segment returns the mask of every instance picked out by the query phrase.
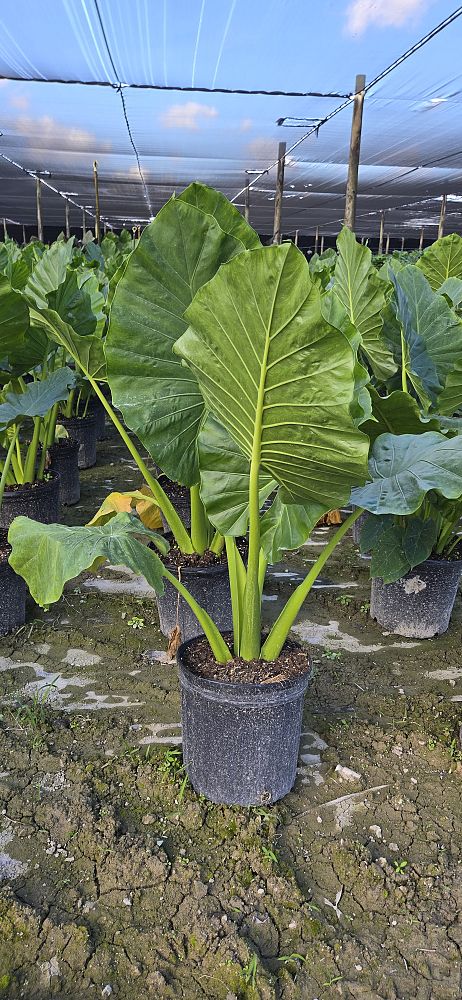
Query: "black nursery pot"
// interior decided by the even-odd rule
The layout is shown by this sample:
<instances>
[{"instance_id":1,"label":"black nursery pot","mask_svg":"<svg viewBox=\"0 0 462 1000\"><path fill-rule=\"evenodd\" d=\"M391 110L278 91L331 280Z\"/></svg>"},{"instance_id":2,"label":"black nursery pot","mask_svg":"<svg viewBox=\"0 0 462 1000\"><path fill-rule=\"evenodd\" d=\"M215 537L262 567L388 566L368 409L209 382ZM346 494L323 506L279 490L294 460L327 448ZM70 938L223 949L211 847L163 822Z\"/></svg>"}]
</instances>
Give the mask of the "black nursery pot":
<instances>
[{"instance_id":1,"label":"black nursery pot","mask_svg":"<svg viewBox=\"0 0 462 1000\"><path fill-rule=\"evenodd\" d=\"M59 494L60 484L59 475L53 472L48 479L31 484L26 484L13 489L5 489L0 511L0 530L7 532L10 525L15 517L22 515L46 524L57 522L59 515Z\"/></svg>"},{"instance_id":2,"label":"black nursery pot","mask_svg":"<svg viewBox=\"0 0 462 1000\"><path fill-rule=\"evenodd\" d=\"M25 581L13 571L7 560L6 553L1 553L0 558L0 635L5 635L24 624L25 620L26 590Z\"/></svg>"},{"instance_id":3,"label":"black nursery pot","mask_svg":"<svg viewBox=\"0 0 462 1000\"><path fill-rule=\"evenodd\" d=\"M86 469L92 467L96 464L96 419L95 415L91 413L84 417L75 417L71 418L61 417L59 421L65 427L68 432L69 436L79 442L78 465L79 469Z\"/></svg>"},{"instance_id":4,"label":"black nursery pot","mask_svg":"<svg viewBox=\"0 0 462 1000\"><path fill-rule=\"evenodd\" d=\"M429 638L445 632L448 628L462 573L462 561L427 560L410 571L404 577L393 583L386 584L379 577L372 580L370 614L379 624L392 633L411 638Z\"/></svg>"},{"instance_id":5,"label":"black nursery pot","mask_svg":"<svg viewBox=\"0 0 462 1000\"><path fill-rule=\"evenodd\" d=\"M107 438L106 429L106 412L104 406L98 397L92 395L89 405L89 413L95 417L96 425L96 437L97 441L105 440Z\"/></svg>"},{"instance_id":6,"label":"black nursery pot","mask_svg":"<svg viewBox=\"0 0 462 1000\"><path fill-rule=\"evenodd\" d=\"M65 505L71 505L77 503L80 498L80 485L78 461L78 455L80 446L79 442L70 438L64 438L55 442L50 448L51 466L53 471L58 473L60 480L60 485L59 498L61 503Z\"/></svg>"},{"instance_id":7,"label":"black nursery pot","mask_svg":"<svg viewBox=\"0 0 462 1000\"><path fill-rule=\"evenodd\" d=\"M232 630L232 618L231 599L227 563L203 567L181 567L181 581L192 596L211 617L220 631ZM164 579L164 594L156 596L161 631L168 637L178 623L183 643L203 633L196 617L185 600L168 580ZM176 566L166 566L174 576L178 575Z\"/></svg>"},{"instance_id":8,"label":"black nursery pot","mask_svg":"<svg viewBox=\"0 0 462 1000\"><path fill-rule=\"evenodd\" d=\"M248 806L274 803L288 793L294 784L299 750L304 696L310 677L310 662L307 654L307 672L296 678L278 683L235 683L210 680L197 676L184 662L185 651L194 639L180 646L177 653L182 701L183 757L188 776L195 790L213 802Z\"/></svg>"},{"instance_id":9,"label":"black nursery pot","mask_svg":"<svg viewBox=\"0 0 462 1000\"><path fill-rule=\"evenodd\" d=\"M188 488L175 483L162 475L159 479L159 483L170 500L188 532L190 531L191 525L190 498L190 492ZM164 531L171 531L170 527L163 514L161 515Z\"/></svg>"}]
</instances>

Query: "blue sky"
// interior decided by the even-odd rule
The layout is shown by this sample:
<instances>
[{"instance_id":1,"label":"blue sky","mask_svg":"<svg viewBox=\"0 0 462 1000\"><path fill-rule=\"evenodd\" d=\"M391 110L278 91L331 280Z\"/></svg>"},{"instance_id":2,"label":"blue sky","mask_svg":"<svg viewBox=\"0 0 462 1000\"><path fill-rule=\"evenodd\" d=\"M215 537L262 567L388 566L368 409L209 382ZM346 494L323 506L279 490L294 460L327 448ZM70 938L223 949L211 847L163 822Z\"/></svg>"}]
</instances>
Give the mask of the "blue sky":
<instances>
[{"instance_id":1,"label":"blue sky","mask_svg":"<svg viewBox=\"0 0 462 1000\"><path fill-rule=\"evenodd\" d=\"M116 81L191 86L351 92L357 71L370 79L453 10L453 3L439 0L253 0L112 0L98 1L117 76L111 67L93 0L3 0L0 12L0 74L96 81ZM337 105L340 100L124 90L133 135L153 198L197 178L221 186L231 197L243 184L246 169L262 168L274 159L280 139L292 143L303 131L276 126L276 119L285 116L319 118ZM456 155L443 167L426 168L406 183L399 180L404 170L462 148L460 113L462 18L378 86L366 102L361 180L365 191L385 180L385 195L398 195L404 200L415 191L420 198L447 183L457 195L462 159ZM128 196L127 180L137 186L130 196L140 215L145 212L135 159L123 118L119 95L110 88L70 86L14 80L0 84L0 150L31 169L51 169L60 188L86 194L94 156L99 159L102 182L107 181L107 215ZM299 148L287 167L287 213L295 218L295 203L338 194L344 182L351 114L349 108ZM274 186L272 173L257 185L254 201L270 202L264 191Z\"/></svg>"}]
</instances>

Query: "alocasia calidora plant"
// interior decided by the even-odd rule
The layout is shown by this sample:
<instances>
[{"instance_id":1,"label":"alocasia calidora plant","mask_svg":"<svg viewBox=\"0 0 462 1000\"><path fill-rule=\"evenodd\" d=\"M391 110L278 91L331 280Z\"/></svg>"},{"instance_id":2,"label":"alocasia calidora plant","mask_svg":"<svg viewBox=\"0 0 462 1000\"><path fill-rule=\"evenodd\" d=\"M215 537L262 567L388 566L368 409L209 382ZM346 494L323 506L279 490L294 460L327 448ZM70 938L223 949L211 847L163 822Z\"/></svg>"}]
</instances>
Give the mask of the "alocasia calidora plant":
<instances>
[{"instance_id":1,"label":"alocasia calidora plant","mask_svg":"<svg viewBox=\"0 0 462 1000\"><path fill-rule=\"evenodd\" d=\"M371 483L353 491L352 500L376 515L367 520L361 532L361 548L371 554L371 574L391 583L434 554L439 557L451 557L459 542L459 524L462 513L462 421L453 415L462 408L462 321L449 303L458 297L458 282L462 283L462 238L453 235L438 241L424 253L416 265L392 262L387 272L391 284L388 295L388 313L383 336L392 352L402 388L384 396L371 388L372 418L362 426L371 439L372 446L369 466Z\"/></svg>"},{"instance_id":2,"label":"alocasia calidora plant","mask_svg":"<svg viewBox=\"0 0 462 1000\"><path fill-rule=\"evenodd\" d=\"M261 600L267 560L277 558L279 551L305 539L321 514L347 501L352 486L365 482L369 439L357 428L353 414L357 410L356 352L351 339L324 319L322 293L313 283L306 259L293 245L242 250L200 287L184 314L186 330L175 342L174 351L194 378L203 400L204 416L197 447L202 502L213 525L226 535L234 621L234 651L245 659L272 659L279 654L297 613L328 556L358 514L351 514L330 541L304 581L295 589L263 644L261 636ZM230 659L230 650L209 616L194 602L181 582L168 571L154 551L142 546L142 556L133 538L141 525L125 512L99 527L73 528L40 525L25 518L18 518L10 528L11 566L26 579L33 597L43 605L59 599L66 580L95 565L95 559L111 557L141 571L158 592L162 587L162 576L166 576L193 608L219 663ZM250 542L246 566L235 546L234 537L247 529ZM275 488L278 493L268 513L260 514L261 497ZM151 533L151 540L160 547L164 542Z\"/></svg>"}]
</instances>

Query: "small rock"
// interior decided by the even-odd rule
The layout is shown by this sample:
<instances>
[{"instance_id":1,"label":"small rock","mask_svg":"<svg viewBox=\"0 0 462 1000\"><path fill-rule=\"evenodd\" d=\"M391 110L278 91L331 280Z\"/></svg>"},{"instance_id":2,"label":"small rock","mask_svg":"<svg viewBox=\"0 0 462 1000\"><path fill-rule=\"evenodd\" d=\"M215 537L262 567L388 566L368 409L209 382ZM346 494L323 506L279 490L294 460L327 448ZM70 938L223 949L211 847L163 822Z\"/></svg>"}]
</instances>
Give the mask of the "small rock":
<instances>
[{"instance_id":1,"label":"small rock","mask_svg":"<svg viewBox=\"0 0 462 1000\"><path fill-rule=\"evenodd\" d=\"M151 814L146 814L146 815L142 817L142 821L143 825L150 825L154 823L155 823L155 816Z\"/></svg>"},{"instance_id":2,"label":"small rock","mask_svg":"<svg viewBox=\"0 0 462 1000\"><path fill-rule=\"evenodd\" d=\"M380 826L375 824L374 824L369 827L369 828L372 833L378 838L376 839L382 839L382 831Z\"/></svg>"},{"instance_id":3,"label":"small rock","mask_svg":"<svg viewBox=\"0 0 462 1000\"><path fill-rule=\"evenodd\" d=\"M339 764L335 767L335 771L339 776L343 780L352 782L361 779L361 774L345 766Z\"/></svg>"},{"instance_id":4,"label":"small rock","mask_svg":"<svg viewBox=\"0 0 462 1000\"><path fill-rule=\"evenodd\" d=\"M265 890L263 888L259 888L258 890L257 888L257 894L261 896L263 896L265 894Z\"/></svg>"},{"instance_id":5,"label":"small rock","mask_svg":"<svg viewBox=\"0 0 462 1000\"><path fill-rule=\"evenodd\" d=\"M132 905L132 900L128 897L124 897L123 900L123 905L131 907Z\"/></svg>"},{"instance_id":6,"label":"small rock","mask_svg":"<svg viewBox=\"0 0 462 1000\"><path fill-rule=\"evenodd\" d=\"M110 996L113 992L113 990L110 984L106 984L106 985L101 992L101 996L105 998Z\"/></svg>"},{"instance_id":7,"label":"small rock","mask_svg":"<svg viewBox=\"0 0 462 1000\"><path fill-rule=\"evenodd\" d=\"M296 922L297 921L293 920L289 923L288 928L291 930L295 930L297 926Z\"/></svg>"},{"instance_id":8,"label":"small rock","mask_svg":"<svg viewBox=\"0 0 462 1000\"><path fill-rule=\"evenodd\" d=\"M398 845L394 842L390 842L389 845L389 849L395 852L398 852L399 850L399 849Z\"/></svg>"}]
</instances>

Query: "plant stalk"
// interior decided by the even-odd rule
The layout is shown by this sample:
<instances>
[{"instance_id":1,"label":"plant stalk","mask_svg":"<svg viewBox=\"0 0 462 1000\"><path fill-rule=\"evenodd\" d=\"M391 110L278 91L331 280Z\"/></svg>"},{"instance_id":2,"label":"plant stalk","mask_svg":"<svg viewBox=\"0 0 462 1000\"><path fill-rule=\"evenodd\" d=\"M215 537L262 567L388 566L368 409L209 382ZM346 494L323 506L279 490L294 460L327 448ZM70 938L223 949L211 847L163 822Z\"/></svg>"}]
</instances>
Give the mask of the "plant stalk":
<instances>
[{"instance_id":1,"label":"plant stalk","mask_svg":"<svg viewBox=\"0 0 462 1000\"><path fill-rule=\"evenodd\" d=\"M207 548L209 537L209 525L204 506L201 499L199 491L199 485L195 485L190 488L191 533L191 538L194 549L199 555L203 555Z\"/></svg>"},{"instance_id":2,"label":"plant stalk","mask_svg":"<svg viewBox=\"0 0 462 1000\"><path fill-rule=\"evenodd\" d=\"M363 512L363 508L359 508L349 515L327 544L302 583L295 589L272 628L261 650L261 658L271 661L279 655L299 611L324 565L341 539L353 524Z\"/></svg>"},{"instance_id":3,"label":"plant stalk","mask_svg":"<svg viewBox=\"0 0 462 1000\"><path fill-rule=\"evenodd\" d=\"M12 457L15 449L19 434L20 429L19 425L15 430L14 434L10 442L4 463L0 479L0 510L2 505L5 487Z\"/></svg>"},{"instance_id":4,"label":"plant stalk","mask_svg":"<svg viewBox=\"0 0 462 1000\"><path fill-rule=\"evenodd\" d=\"M41 478L38 473L36 477L36 463L41 431L42 421L42 417L34 417L34 429L31 442L28 448L24 468L24 472L23 483L33 483L37 479Z\"/></svg>"}]
</instances>

